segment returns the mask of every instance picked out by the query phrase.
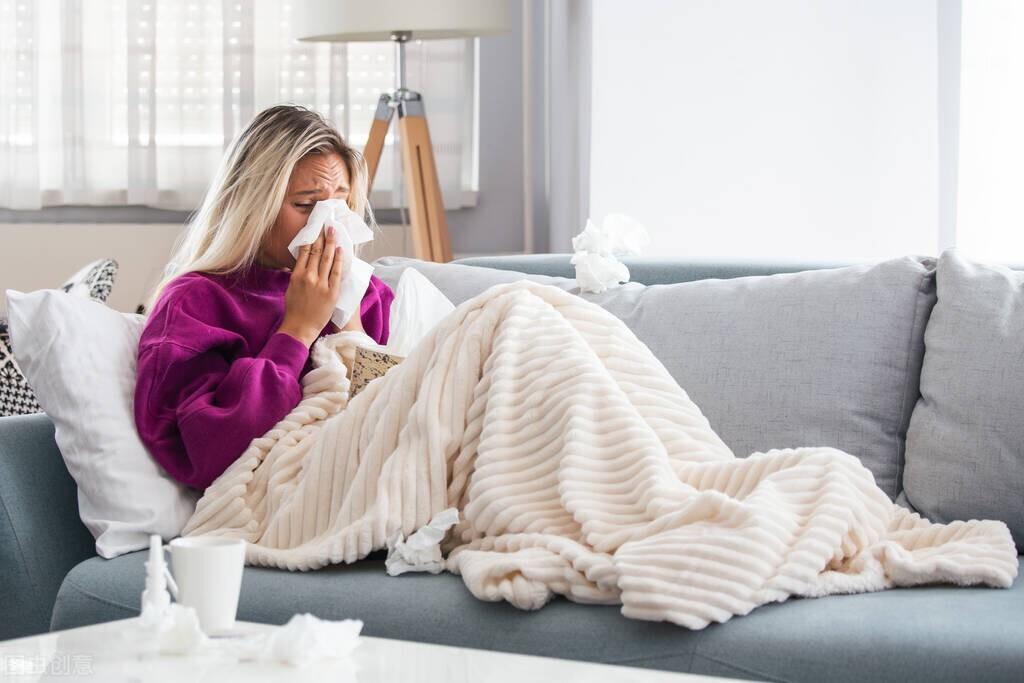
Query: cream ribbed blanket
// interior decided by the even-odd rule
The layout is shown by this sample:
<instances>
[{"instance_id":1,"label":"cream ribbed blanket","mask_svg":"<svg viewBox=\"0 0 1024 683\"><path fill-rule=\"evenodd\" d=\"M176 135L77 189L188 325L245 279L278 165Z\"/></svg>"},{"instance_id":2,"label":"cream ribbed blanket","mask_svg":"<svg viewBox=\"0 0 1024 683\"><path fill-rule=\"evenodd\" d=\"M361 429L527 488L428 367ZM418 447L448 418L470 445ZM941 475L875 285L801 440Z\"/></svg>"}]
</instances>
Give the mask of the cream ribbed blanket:
<instances>
[{"instance_id":1,"label":"cream ribbed blanket","mask_svg":"<svg viewBox=\"0 0 1024 683\"><path fill-rule=\"evenodd\" d=\"M346 365L362 333L347 332L323 338L313 349L315 368L304 379L304 398L294 411L251 446L205 493L182 534L219 534L249 540L248 563L302 571L357 560L382 547L395 529L409 535L443 509L457 506L463 518L446 540L447 569L460 574L474 595L534 610L558 593L580 602L622 604L623 615L699 628L789 597L868 591L935 581L1009 587L1017 574L1017 553L1006 525L992 520L933 524L891 502L856 458L831 448L777 450L737 459L654 355L621 321L598 306L559 289L525 282L496 286L466 302L438 324L407 359L348 403Z\"/></svg>"}]
</instances>

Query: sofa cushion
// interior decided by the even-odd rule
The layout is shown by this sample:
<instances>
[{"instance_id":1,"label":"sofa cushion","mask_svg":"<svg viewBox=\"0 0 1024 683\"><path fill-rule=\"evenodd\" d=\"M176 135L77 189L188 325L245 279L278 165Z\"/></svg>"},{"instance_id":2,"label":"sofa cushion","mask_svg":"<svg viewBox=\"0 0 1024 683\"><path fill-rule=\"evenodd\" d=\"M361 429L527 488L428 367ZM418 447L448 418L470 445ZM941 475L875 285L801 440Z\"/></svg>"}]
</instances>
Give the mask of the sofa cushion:
<instances>
[{"instance_id":1,"label":"sofa cushion","mask_svg":"<svg viewBox=\"0 0 1024 683\"><path fill-rule=\"evenodd\" d=\"M29 415L0 417L0 603L3 607L3 617L0 621L0 641L47 631L55 598L67 572L84 559L95 556L95 540L81 522L79 517L75 483L65 465L54 438L54 425L44 413Z\"/></svg>"},{"instance_id":2,"label":"sofa cushion","mask_svg":"<svg viewBox=\"0 0 1024 683\"><path fill-rule=\"evenodd\" d=\"M926 350L921 377L921 396L914 409L908 434L905 497L912 507L933 521L979 518L1000 519L1008 524L1019 549L1024 549L1024 345L1024 274L999 266L972 263L953 251L943 254L937 268L938 299L925 333Z\"/></svg>"},{"instance_id":3,"label":"sofa cushion","mask_svg":"<svg viewBox=\"0 0 1024 683\"><path fill-rule=\"evenodd\" d=\"M934 300L934 260L907 257L876 264L776 275L646 286L633 283L599 294L582 294L622 319L652 351L697 404L724 441L739 457L767 449L806 446L833 446L857 456L872 471L879 486L893 499L899 492L906 430L917 395L925 325ZM415 267L434 282L456 305L497 284L524 278L579 293L574 280L455 264L439 264L388 256L375 262L375 275L393 285L406 267Z\"/></svg>"},{"instance_id":4,"label":"sofa cushion","mask_svg":"<svg viewBox=\"0 0 1024 683\"><path fill-rule=\"evenodd\" d=\"M558 599L536 612L519 611L506 603L486 603L473 597L458 576L417 574L388 577L381 560L365 560L352 565L338 565L311 572L290 572L267 568L245 567L238 616L242 620L282 624L295 613L308 612L327 619L358 618L365 622L365 635L668 670L774 681L1016 681L1024 667L1024 579L1018 578L1011 589L927 587L807 600L799 599L758 608L748 615L696 632L666 623L636 621L621 616L618 607L581 605ZM145 577L145 551L109 560L94 558L77 565L64 580L53 612L52 629L62 629L137 615Z\"/></svg>"}]
</instances>

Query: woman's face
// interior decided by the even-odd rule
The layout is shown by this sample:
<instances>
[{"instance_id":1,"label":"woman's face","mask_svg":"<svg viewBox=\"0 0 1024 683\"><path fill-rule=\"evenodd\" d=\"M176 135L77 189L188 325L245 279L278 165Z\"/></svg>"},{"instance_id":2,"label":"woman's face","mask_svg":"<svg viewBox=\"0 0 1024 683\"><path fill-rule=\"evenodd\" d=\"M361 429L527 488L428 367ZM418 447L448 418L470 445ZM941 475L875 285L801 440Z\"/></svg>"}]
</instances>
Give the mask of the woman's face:
<instances>
[{"instance_id":1,"label":"woman's face","mask_svg":"<svg viewBox=\"0 0 1024 683\"><path fill-rule=\"evenodd\" d=\"M260 264L274 268L292 268L296 261L286 248L306 223L313 207L317 201L329 199L347 199L350 191L348 168L339 154L332 152L307 155L297 163L291 175L284 200L273 227L262 248L260 255Z\"/></svg>"}]
</instances>

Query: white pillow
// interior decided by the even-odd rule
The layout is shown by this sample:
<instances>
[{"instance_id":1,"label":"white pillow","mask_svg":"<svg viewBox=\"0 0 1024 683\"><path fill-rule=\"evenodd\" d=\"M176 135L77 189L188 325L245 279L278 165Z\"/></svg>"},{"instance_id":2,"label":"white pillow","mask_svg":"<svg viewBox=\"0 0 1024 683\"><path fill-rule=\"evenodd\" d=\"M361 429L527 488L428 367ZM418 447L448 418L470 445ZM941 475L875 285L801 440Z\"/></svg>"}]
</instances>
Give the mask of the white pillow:
<instances>
[{"instance_id":1,"label":"white pillow","mask_svg":"<svg viewBox=\"0 0 1024 683\"><path fill-rule=\"evenodd\" d=\"M138 342L145 320L144 316L120 313L96 301L70 296L59 290L41 290L29 293L7 290L10 333L15 356L41 407L55 424L55 439L78 489L79 516L96 539L97 554L110 558L149 546L149 534L158 534L166 540L176 537L194 510L198 494L168 477L146 450L136 431L133 408Z\"/></svg>"}]
</instances>

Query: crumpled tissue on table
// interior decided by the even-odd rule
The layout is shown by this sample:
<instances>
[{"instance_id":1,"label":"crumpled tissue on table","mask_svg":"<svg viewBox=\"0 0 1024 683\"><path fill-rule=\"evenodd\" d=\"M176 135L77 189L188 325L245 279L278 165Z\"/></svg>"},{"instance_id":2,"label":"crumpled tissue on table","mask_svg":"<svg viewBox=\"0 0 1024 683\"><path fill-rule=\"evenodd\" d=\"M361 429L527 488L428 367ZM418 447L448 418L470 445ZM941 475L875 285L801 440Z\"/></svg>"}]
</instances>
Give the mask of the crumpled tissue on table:
<instances>
[{"instance_id":1,"label":"crumpled tissue on table","mask_svg":"<svg viewBox=\"0 0 1024 683\"><path fill-rule=\"evenodd\" d=\"M346 619L340 621L322 620L309 613L294 614L285 625L252 639L237 642L242 654L259 661L277 661L297 666L304 666L324 658L333 657L337 658L348 657L359 644L359 636L364 624L361 620Z\"/></svg>"},{"instance_id":2,"label":"crumpled tissue on table","mask_svg":"<svg viewBox=\"0 0 1024 683\"><path fill-rule=\"evenodd\" d=\"M155 650L161 654L189 654L207 647L212 642L201 629L195 609L175 603L170 603L161 609L155 608L143 603L141 615L141 628L139 632L151 639Z\"/></svg>"},{"instance_id":3,"label":"crumpled tissue on table","mask_svg":"<svg viewBox=\"0 0 1024 683\"><path fill-rule=\"evenodd\" d=\"M650 243L649 235L642 224L623 214L608 214L599 228L589 218L583 231L572 240L574 252L571 262L576 268L577 284L583 292L599 293L629 281L629 270L618 258L625 256L638 256Z\"/></svg>"},{"instance_id":4,"label":"crumpled tissue on table","mask_svg":"<svg viewBox=\"0 0 1024 683\"><path fill-rule=\"evenodd\" d=\"M160 654L222 654L240 659L264 662L278 662L295 666L305 666L326 658L347 658L358 645L363 624L361 620L346 619L341 621L323 620L308 613L294 614L286 624L267 631L238 637L211 639L201 630L195 609L171 602L161 614L143 611L142 629L132 632L132 637L150 637L155 651Z\"/></svg>"},{"instance_id":5,"label":"crumpled tissue on table","mask_svg":"<svg viewBox=\"0 0 1024 683\"><path fill-rule=\"evenodd\" d=\"M362 299L370 282L374 266L354 256L355 245L374 240L374 234L361 217L350 208L344 199L331 199L317 202L311 212L306 224L289 244L288 249L292 256L296 258L301 247L316 241L326 226L335 226L337 244L342 248L343 270L340 295L331 319L339 329L343 328L354 314L359 312Z\"/></svg>"},{"instance_id":6,"label":"crumpled tissue on table","mask_svg":"<svg viewBox=\"0 0 1024 683\"><path fill-rule=\"evenodd\" d=\"M133 640L143 639L144 648L161 655L216 654L263 662L279 662L302 667L322 659L348 657L359 643L363 621L347 619L339 621L323 620L307 613L293 615L288 623L265 632L213 640L202 631L195 608L171 602L166 582L167 570L159 535L151 535L149 559L145 564L147 575L141 602L140 626L123 635Z\"/></svg>"},{"instance_id":7,"label":"crumpled tissue on table","mask_svg":"<svg viewBox=\"0 0 1024 683\"><path fill-rule=\"evenodd\" d=\"M448 508L438 513L425 525L405 539L400 531L388 539L388 554L385 561L386 572L391 576L397 576L408 571L424 571L436 574L443 570L440 544L449 528L458 522L459 516L457 508Z\"/></svg>"}]
</instances>

